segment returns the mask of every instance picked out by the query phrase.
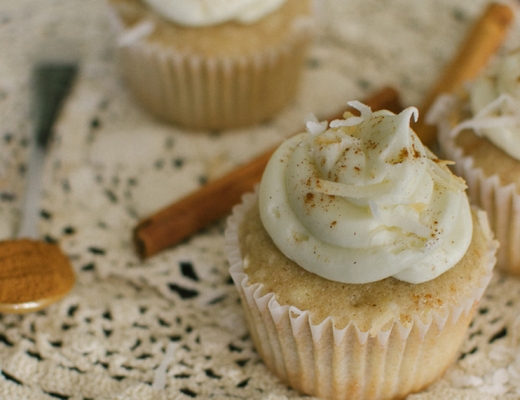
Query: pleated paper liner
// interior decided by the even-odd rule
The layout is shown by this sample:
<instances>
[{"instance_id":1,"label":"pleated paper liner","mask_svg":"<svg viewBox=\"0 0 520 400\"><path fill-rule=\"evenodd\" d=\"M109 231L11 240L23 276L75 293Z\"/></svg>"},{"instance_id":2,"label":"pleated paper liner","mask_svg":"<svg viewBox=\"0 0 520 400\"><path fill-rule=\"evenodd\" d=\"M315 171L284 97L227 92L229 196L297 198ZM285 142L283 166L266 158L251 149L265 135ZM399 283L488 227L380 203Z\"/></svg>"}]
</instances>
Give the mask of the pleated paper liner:
<instances>
[{"instance_id":1,"label":"pleated paper liner","mask_svg":"<svg viewBox=\"0 0 520 400\"><path fill-rule=\"evenodd\" d=\"M274 293L263 294L262 285L251 283L243 266L239 245L238 229L245 213L256 200L256 194L245 195L243 203L235 208L226 228L226 251L231 265L230 272L240 295L251 336L256 348L268 368L283 381L300 392L326 399L385 399L400 398L424 388L439 378L454 361L480 299L491 278L495 258L496 244L487 225L485 213L478 212L478 219L489 245L483 252L489 263L480 285L472 290L472 294L457 305L449 308L442 314L432 310L427 317L412 316L412 323L403 324L396 318L388 330L373 329L364 332L352 321L342 328L336 327L331 316L318 324L313 324L308 311L301 310L294 306L280 305Z\"/></svg>"}]
</instances>

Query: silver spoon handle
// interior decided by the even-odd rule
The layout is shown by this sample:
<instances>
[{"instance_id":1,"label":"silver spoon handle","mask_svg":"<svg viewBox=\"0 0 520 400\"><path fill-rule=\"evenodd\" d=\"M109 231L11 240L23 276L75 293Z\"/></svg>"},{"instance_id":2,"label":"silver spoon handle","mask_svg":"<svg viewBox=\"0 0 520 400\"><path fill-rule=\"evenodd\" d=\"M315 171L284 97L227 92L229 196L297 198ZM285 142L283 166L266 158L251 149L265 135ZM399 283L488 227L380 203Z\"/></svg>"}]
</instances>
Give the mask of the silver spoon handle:
<instances>
[{"instance_id":1,"label":"silver spoon handle","mask_svg":"<svg viewBox=\"0 0 520 400\"><path fill-rule=\"evenodd\" d=\"M22 210L22 217L17 236L35 239L39 238L38 223L40 215L40 204L45 156L47 144L51 136L54 123L64 99L68 93L78 69L76 64L62 63L45 63L35 67L33 79L34 100L32 105L34 114L34 137L30 139L29 146L27 168L27 177L24 202Z\"/></svg>"}]
</instances>

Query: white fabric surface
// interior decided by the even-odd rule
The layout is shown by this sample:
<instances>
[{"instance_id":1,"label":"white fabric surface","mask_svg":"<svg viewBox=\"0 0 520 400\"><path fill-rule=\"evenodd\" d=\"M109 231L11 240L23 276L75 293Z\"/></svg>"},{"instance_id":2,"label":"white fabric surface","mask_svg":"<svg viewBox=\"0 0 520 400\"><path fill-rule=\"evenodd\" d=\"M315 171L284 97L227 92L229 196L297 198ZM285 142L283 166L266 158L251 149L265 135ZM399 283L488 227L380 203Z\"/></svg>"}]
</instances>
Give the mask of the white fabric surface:
<instances>
[{"instance_id":1,"label":"white fabric surface","mask_svg":"<svg viewBox=\"0 0 520 400\"><path fill-rule=\"evenodd\" d=\"M64 300L38 313L23 315L0 315L0 398L51 399L184 399L197 398L274 399L303 398L268 372L254 350L248 336L235 288L230 282L223 250L223 222L216 224L179 245L142 263L134 254L130 240L131 230L138 220L266 149L302 125L307 112L325 116L387 84L400 89L404 105L418 105L487 1L483 0L348 0L324 0L320 5L321 27L311 52L297 100L273 120L259 126L230 132L189 133L155 121L135 105L116 72L115 43L103 0L6 0L0 6L0 236L5 239L15 234L23 188L23 167L30 130L30 74L32 62L44 56L77 57L81 62L81 74L57 127L55 140L46 161L41 234L58 241L71 259L78 276L77 286ZM520 280L496 273L469 331L458 361L448 370L443 378L422 393L409 396L409 400L452 399L512 399L520 397ZM518 41L516 24L506 46L514 47Z\"/></svg>"}]
</instances>

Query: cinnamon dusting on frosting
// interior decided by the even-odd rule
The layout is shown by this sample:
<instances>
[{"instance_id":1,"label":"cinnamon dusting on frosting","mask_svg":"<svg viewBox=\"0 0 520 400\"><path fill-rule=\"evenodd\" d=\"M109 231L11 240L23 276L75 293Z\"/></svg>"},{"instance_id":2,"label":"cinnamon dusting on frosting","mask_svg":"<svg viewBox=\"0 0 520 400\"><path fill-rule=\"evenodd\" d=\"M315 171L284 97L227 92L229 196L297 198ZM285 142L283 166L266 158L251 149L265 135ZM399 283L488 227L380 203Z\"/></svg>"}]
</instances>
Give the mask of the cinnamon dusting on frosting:
<instances>
[{"instance_id":1,"label":"cinnamon dusting on frosting","mask_svg":"<svg viewBox=\"0 0 520 400\"><path fill-rule=\"evenodd\" d=\"M345 112L345 119L332 121L328 128L311 117L307 123L308 131L290 139L280 146L266 168L259 192L260 210L263 223L275 243L285 255L306 269L328 279L351 283L367 283L391 276L412 283L418 283L433 279L452 267L463 257L471 239L472 225L469 206L464 190L466 184L446 168L447 162L439 161L419 140L409 125L411 117L417 117L417 109L410 108L397 115L387 111L373 112L361 103L353 102L348 104L360 111L360 117ZM307 237L305 242L293 240L301 236Z\"/></svg>"}]
</instances>

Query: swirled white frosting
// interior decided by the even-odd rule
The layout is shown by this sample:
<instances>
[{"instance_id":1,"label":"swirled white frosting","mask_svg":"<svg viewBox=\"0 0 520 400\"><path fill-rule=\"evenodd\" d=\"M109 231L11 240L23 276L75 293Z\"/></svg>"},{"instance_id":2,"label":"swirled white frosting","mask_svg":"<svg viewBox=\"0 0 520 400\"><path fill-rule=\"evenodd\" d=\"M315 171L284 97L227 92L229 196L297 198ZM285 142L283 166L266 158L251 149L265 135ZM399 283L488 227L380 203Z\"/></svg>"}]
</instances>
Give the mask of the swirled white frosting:
<instances>
[{"instance_id":1,"label":"swirled white frosting","mask_svg":"<svg viewBox=\"0 0 520 400\"><path fill-rule=\"evenodd\" d=\"M251 23L258 20L281 7L286 0L177 0L145 0L143 1L165 18L182 25L193 26L208 26L230 21L237 21L241 23Z\"/></svg>"},{"instance_id":2,"label":"swirled white frosting","mask_svg":"<svg viewBox=\"0 0 520 400\"><path fill-rule=\"evenodd\" d=\"M490 66L486 72L469 85L470 104L472 115L472 119L461 122L452 132L454 136L463 129L470 128L477 134L485 137L515 159L520 160L520 49L513 52L507 53Z\"/></svg>"},{"instance_id":3,"label":"swirled white frosting","mask_svg":"<svg viewBox=\"0 0 520 400\"><path fill-rule=\"evenodd\" d=\"M278 248L288 257L305 269L330 280L349 283L366 283L391 277L412 283L420 283L433 279L455 265L465 254L472 237L472 220L463 180L453 175L445 164L424 147L409 125L411 116L417 117L417 109L409 108L397 115L387 111L372 112L368 107L358 102L348 103L359 110L362 115L345 114L345 119L333 121L329 124L310 120L307 124L307 132L292 137L280 146L269 161L261 181L259 192L260 215L265 228Z\"/></svg>"}]
</instances>

